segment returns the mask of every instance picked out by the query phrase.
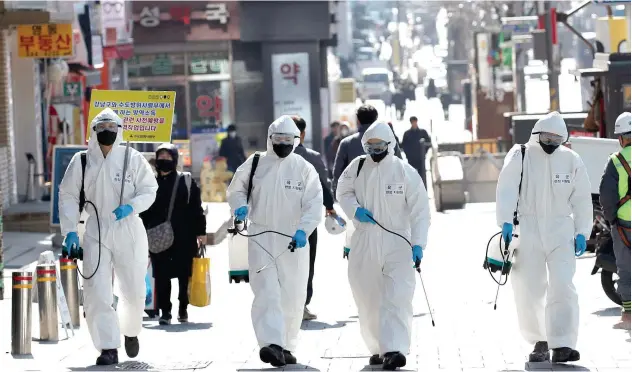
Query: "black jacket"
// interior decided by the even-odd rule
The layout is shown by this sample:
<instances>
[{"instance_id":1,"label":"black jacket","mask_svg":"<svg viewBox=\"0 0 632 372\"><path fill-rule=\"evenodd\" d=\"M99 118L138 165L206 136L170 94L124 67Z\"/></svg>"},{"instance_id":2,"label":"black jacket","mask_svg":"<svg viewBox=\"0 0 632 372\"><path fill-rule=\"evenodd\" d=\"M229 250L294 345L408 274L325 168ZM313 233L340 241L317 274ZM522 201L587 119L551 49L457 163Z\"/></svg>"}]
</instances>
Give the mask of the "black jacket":
<instances>
[{"instance_id":1,"label":"black jacket","mask_svg":"<svg viewBox=\"0 0 632 372\"><path fill-rule=\"evenodd\" d=\"M416 168L425 168L425 156L431 145L431 139L426 130L419 128L411 128L404 133L403 139L401 144L402 148L406 154L409 164Z\"/></svg>"},{"instance_id":2,"label":"black jacket","mask_svg":"<svg viewBox=\"0 0 632 372\"><path fill-rule=\"evenodd\" d=\"M236 136L235 138L227 137L222 140L219 152L219 156L227 158L227 166L229 171L235 172L239 166L245 162L246 157L242 142L240 137Z\"/></svg>"},{"instance_id":3,"label":"black jacket","mask_svg":"<svg viewBox=\"0 0 632 372\"><path fill-rule=\"evenodd\" d=\"M174 233L174 244L167 250L157 254L150 253L154 277L167 277L171 278L187 276L191 276L192 261L197 252L197 237L206 235L206 218L202 207L200 190L195 181L192 179L189 198L184 178L180 177L171 219L172 226ZM148 210L140 214L146 229L161 225L167 218L170 198L174 184L176 173L172 172L166 176L158 176L157 181L159 186L155 201Z\"/></svg>"}]
</instances>

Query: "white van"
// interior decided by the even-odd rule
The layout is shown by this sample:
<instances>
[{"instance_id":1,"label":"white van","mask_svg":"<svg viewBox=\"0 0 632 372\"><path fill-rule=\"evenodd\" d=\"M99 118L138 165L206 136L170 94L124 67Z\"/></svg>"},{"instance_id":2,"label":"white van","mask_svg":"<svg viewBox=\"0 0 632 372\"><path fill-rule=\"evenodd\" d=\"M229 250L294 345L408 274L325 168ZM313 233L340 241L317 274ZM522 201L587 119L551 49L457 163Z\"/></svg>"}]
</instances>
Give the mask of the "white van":
<instances>
[{"instance_id":1,"label":"white van","mask_svg":"<svg viewBox=\"0 0 632 372\"><path fill-rule=\"evenodd\" d=\"M392 72L385 68L364 68L362 71L361 87L360 91L361 95L364 100L373 99L379 99L384 101L387 106L390 106L394 90L393 77Z\"/></svg>"}]
</instances>

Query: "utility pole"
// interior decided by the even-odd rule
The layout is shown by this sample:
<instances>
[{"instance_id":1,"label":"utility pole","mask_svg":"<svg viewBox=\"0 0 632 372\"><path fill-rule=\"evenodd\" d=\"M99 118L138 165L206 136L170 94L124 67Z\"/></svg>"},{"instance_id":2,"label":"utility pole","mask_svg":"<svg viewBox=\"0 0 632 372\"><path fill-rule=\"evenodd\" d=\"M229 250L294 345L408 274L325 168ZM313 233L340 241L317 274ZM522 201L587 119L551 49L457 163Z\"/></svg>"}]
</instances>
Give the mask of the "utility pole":
<instances>
[{"instance_id":1,"label":"utility pole","mask_svg":"<svg viewBox=\"0 0 632 372\"><path fill-rule=\"evenodd\" d=\"M558 70L556 60L556 56L554 56L553 33L553 27L556 27L556 24L552 24L551 13L551 1L543 1L544 14L544 18L546 42L547 67L548 71L549 94L550 98L550 111L559 111L559 91Z\"/></svg>"}]
</instances>

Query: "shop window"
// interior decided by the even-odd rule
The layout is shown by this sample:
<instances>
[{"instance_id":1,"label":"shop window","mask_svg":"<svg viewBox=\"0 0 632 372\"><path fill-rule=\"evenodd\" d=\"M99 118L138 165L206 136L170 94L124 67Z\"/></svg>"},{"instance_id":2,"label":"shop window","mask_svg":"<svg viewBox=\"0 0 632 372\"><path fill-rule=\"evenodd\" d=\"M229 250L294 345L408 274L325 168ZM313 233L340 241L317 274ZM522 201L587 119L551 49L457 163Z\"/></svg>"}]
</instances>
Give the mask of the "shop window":
<instances>
[{"instance_id":1,"label":"shop window","mask_svg":"<svg viewBox=\"0 0 632 372\"><path fill-rule=\"evenodd\" d=\"M207 129L224 128L233 122L230 113L230 81L200 81L198 82L189 82L190 95L191 125L193 133L202 132Z\"/></svg>"}]
</instances>

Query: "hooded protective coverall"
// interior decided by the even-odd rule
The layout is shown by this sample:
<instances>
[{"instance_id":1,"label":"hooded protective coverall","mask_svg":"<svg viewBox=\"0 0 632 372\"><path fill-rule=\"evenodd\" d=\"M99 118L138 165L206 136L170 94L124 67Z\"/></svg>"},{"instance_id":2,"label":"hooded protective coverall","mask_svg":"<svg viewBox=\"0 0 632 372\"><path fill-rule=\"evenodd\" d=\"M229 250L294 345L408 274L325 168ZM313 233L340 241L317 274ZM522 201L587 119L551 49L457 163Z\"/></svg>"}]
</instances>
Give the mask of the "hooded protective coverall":
<instances>
[{"instance_id":1,"label":"hooded protective coverall","mask_svg":"<svg viewBox=\"0 0 632 372\"><path fill-rule=\"evenodd\" d=\"M89 276L98 269L92 278L84 281L84 306L88 328L95 348L99 350L120 348L122 335L135 338L141 331L146 292L145 278L148 262L148 244L146 231L138 214L148 209L154 201L158 186L152 168L141 153L129 147L123 202L132 206L133 213L117 222L113 212L119 205L126 148L120 145L122 138L122 119L108 107L93 119L91 127L106 117L119 125L117 137L110 152L104 157L97 140L97 135L92 128L88 145L84 187L86 199L96 206L101 229L99 234L97 215L92 205L86 204L85 209L89 216L83 238L84 260L83 259L84 275ZM82 177L80 153L73 156L60 185L59 196L59 211L62 232L64 236L71 232L76 232L80 220L79 199ZM121 297L116 312L112 307L113 300L112 267L118 283Z\"/></svg>"},{"instance_id":2,"label":"hooded protective coverall","mask_svg":"<svg viewBox=\"0 0 632 372\"><path fill-rule=\"evenodd\" d=\"M401 238L384 230L376 224L362 223L353 218L355 230L352 237L349 257L348 276L354 299L358 308L361 334L371 354L383 354L396 351L405 354L409 352L413 314L412 300L416 282L413 268L411 246ZM378 163L367 157L358 177L356 175L360 158L353 159L339 179L337 197L346 215L354 217L356 209L360 207L368 209L376 220L386 228L404 236L414 245L426 246L430 220L428 197L420 176L415 169L394 155L395 141L393 133L387 124L375 123L368 128L362 138L363 146L369 139L376 138L389 142L388 155Z\"/></svg>"},{"instance_id":3,"label":"hooded protective coverall","mask_svg":"<svg viewBox=\"0 0 632 372\"><path fill-rule=\"evenodd\" d=\"M248 235L252 235L267 230L277 231L292 236L298 230L303 230L308 237L320 223L324 214L322 210L323 196L319 177L314 167L299 155L293 153L282 159L274 153L270 136L274 133L292 134L298 137L299 131L294 122L289 116L282 116L271 124L268 129L267 151L260 154L260 158L252 182L252 193L248 204L246 200L250 173L254 155L250 156L237 170L227 191L227 199L232 210L248 205L249 211ZM296 350L297 339L303 317L309 269L309 245L284 254L277 259L276 264L258 273L255 271L271 262L273 258L287 249L291 239L274 233L266 233L249 239L248 255L250 284L254 294L251 315L253 325L260 348L274 344L292 352ZM295 149L299 142L297 138L294 144Z\"/></svg>"},{"instance_id":4,"label":"hooded protective coverall","mask_svg":"<svg viewBox=\"0 0 632 372\"><path fill-rule=\"evenodd\" d=\"M504 223L512 223L518 201L519 231L513 231L520 236L511 278L515 297L519 326L523 337L532 344L546 340L550 349L567 347L575 350L578 336L579 316L578 296L573 282L576 266L574 237L579 234L589 237L592 228L593 214L590 184L586 168L578 154L564 146L559 146L550 156L539 145L539 132L549 132L568 138L565 122L557 112L553 112L538 121L533 128L531 137L527 144L523 165L520 145L514 146L507 155L498 181L496 197L496 209L497 223L502 227ZM520 175L524 166L521 192L518 196Z\"/></svg>"}]
</instances>

